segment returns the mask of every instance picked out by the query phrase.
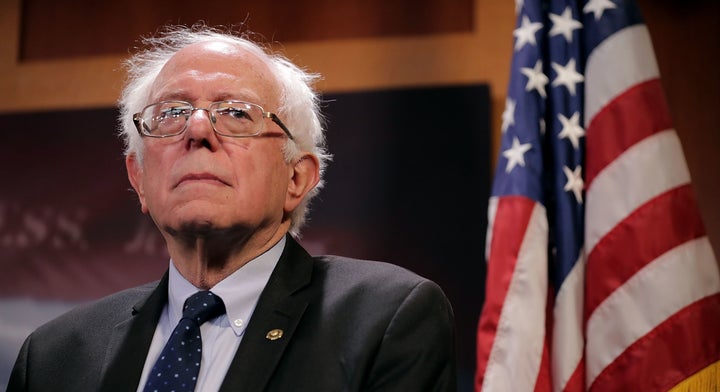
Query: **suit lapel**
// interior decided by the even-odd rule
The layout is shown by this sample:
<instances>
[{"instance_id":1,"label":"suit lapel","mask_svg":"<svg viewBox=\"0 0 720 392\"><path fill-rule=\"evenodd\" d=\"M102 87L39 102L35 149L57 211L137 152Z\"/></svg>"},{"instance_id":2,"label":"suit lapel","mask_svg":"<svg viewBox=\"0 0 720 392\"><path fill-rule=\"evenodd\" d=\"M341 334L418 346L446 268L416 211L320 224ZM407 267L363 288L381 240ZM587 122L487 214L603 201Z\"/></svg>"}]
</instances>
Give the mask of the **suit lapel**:
<instances>
[{"instance_id":1,"label":"suit lapel","mask_svg":"<svg viewBox=\"0 0 720 392\"><path fill-rule=\"evenodd\" d=\"M272 375L300 320L308 304L307 296L300 290L309 284L312 273L313 262L311 256L288 235L286 247L259 300L250 322L220 390L225 391L262 391Z\"/></svg>"},{"instance_id":2,"label":"suit lapel","mask_svg":"<svg viewBox=\"0 0 720 392\"><path fill-rule=\"evenodd\" d=\"M115 326L109 343L104 366L100 391L136 391L142 372L147 354L162 310L167 302L168 284L168 274L166 273L158 285L147 298L144 298L133 307L131 317Z\"/></svg>"}]
</instances>

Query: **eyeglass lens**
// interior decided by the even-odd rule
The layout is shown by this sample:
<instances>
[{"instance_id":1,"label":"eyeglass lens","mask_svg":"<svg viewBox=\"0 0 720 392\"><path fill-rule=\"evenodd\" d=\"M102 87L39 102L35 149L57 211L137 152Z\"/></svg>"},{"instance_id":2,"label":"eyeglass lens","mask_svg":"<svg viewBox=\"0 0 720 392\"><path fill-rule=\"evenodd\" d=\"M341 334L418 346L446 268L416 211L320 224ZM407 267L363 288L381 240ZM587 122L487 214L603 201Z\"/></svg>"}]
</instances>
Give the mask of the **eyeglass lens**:
<instances>
[{"instance_id":1,"label":"eyeglass lens","mask_svg":"<svg viewBox=\"0 0 720 392\"><path fill-rule=\"evenodd\" d=\"M207 111L214 128L218 133L236 136L251 136L257 134L262 130L263 122L263 110L254 104L238 101L231 101L215 102L208 108L195 108L188 103L179 101L164 101L149 106L142 112L143 128L144 132L154 136L167 136L181 133L184 129L188 120L196 110Z\"/></svg>"}]
</instances>

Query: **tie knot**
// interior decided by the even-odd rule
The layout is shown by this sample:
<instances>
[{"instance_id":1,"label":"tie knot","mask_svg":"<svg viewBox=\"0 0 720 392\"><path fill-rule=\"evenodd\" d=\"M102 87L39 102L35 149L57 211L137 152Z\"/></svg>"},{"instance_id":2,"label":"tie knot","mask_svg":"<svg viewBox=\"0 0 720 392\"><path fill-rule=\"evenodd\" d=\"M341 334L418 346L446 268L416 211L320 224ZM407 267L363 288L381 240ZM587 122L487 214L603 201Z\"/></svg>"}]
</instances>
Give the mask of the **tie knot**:
<instances>
[{"instance_id":1,"label":"tie knot","mask_svg":"<svg viewBox=\"0 0 720 392\"><path fill-rule=\"evenodd\" d=\"M225 313L225 307L221 298L209 291L199 291L191 296L185 301L183 313L183 318L187 318L196 321L200 325L206 321Z\"/></svg>"}]
</instances>

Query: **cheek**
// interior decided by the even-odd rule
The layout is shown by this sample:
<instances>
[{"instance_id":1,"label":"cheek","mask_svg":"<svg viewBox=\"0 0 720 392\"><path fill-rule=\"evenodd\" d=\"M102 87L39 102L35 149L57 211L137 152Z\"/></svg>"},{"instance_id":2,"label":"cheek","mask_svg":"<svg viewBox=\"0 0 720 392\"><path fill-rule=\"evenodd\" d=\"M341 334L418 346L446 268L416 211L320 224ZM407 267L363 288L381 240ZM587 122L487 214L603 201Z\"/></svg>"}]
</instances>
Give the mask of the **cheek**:
<instances>
[{"instance_id":1,"label":"cheek","mask_svg":"<svg viewBox=\"0 0 720 392\"><path fill-rule=\"evenodd\" d=\"M257 159L250 159L246 156L241 159L233 159L233 163L237 182L239 186L238 192L253 198L257 203L270 203L275 206L279 202L284 202L288 184L288 169L281 152L269 150L260 154L256 154ZM269 157L275 157L270 160Z\"/></svg>"},{"instance_id":2,"label":"cheek","mask_svg":"<svg viewBox=\"0 0 720 392\"><path fill-rule=\"evenodd\" d=\"M143 185L146 197L148 198L150 203L158 197L167 186L166 183L170 177L169 172L169 165L163 163L164 161L162 155L156 152L148 153L151 151L146 151L145 160L143 164L144 168Z\"/></svg>"},{"instance_id":3,"label":"cheek","mask_svg":"<svg viewBox=\"0 0 720 392\"><path fill-rule=\"evenodd\" d=\"M266 200L276 194L282 186L282 181L277 174L275 166L271 168L266 165L252 165L246 164L235 166L236 170L237 183L238 187L235 189L241 194L258 198L263 198Z\"/></svg>"}]
</instances>

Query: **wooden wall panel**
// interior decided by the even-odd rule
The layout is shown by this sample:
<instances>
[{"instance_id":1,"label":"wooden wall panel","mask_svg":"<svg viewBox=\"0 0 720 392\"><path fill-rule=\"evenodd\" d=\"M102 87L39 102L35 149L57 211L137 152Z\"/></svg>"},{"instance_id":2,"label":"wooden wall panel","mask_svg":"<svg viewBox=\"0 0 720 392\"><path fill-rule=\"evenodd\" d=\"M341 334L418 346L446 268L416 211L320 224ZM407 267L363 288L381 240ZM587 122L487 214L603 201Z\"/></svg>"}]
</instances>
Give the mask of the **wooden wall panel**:
<instances>
[{"instance_id":1,"label":"wooden wall panel","mask_svg":"<svg viewBox=\"0 0 720 392\"><path fill-rule=\"evenodd\" d=\"M243 23L253 31L269 39L283 42L357 38L438 34L443 33L471 32L474 0L352 0L348 1L320 0L241 1L237 2L184 0L163 1L127 0L121 2L88 0L61 1L55 0L23 0L22 9L20 59L25 60L51 59L95 55L124 54L139 36L152 34L160 25L168 23L192 24L201 19L211 25L233 26Z\"/></svg>"}]
</instances>

